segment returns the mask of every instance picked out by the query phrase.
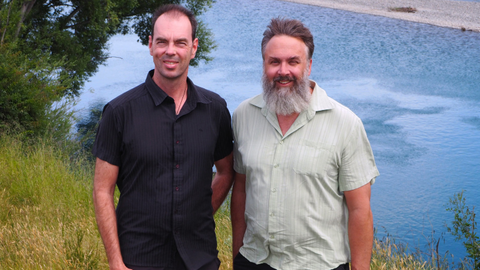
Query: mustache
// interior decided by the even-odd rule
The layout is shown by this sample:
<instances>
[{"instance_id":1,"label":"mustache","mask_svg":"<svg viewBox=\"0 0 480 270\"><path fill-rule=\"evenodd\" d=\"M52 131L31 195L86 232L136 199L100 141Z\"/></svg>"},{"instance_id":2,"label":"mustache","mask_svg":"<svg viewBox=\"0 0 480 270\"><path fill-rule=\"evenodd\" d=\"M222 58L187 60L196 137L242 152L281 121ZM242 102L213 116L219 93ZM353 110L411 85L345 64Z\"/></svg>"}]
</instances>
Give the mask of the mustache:
<instances>
[{"instance_id":1,"label":"mustache","mask_svg":"<svg viewBox=\"0 0 480 270\"><path fill-rule=\"evenodd\" d=\"M273 82L284 81L286 80L291 81L296 81L297 79L296 77L287 75L279 75L273 78Z\"/></svg>"},{"instance_id":2,"label":"mustache","mask_svg":"<svg viewBox=\"0 0 480 270\"><path fill-rule=\"evenodd\" d=\"M171 61L178 62L180 61L178 57L172 56L164 56L160 58L163 61Z\"/></svg>"}]
</instances>

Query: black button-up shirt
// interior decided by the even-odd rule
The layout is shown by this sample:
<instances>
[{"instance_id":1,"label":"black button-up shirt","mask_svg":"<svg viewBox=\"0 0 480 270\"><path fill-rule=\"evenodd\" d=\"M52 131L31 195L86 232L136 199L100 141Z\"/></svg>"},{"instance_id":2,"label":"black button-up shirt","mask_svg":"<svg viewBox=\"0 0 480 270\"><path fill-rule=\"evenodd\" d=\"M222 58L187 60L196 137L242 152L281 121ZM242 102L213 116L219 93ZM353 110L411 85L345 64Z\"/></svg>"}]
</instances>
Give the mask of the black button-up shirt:
<instances>
[{"instance_id":1,"label":"black button-up shirt","mask_svg":"<svg viewBox=\"0 0 480 270\"><path fill-rule=\"evenodd\" d=\"M155 84L152 78L153 72L151 70L145 82L114 99L105 106L98 130L93 152L98 158L120 167L117 183L121 195L116 210L120 245L124 262L130 265L171 268L177 249L188 269L196 269L217 258L215 226L212 214L211 196L212 169L214 162L227 156L232 150L231 118L225 102L219 95L197 86L188 79L188 97L179 115L175 114L175 101Z\"/></svg>"}]
</instances>

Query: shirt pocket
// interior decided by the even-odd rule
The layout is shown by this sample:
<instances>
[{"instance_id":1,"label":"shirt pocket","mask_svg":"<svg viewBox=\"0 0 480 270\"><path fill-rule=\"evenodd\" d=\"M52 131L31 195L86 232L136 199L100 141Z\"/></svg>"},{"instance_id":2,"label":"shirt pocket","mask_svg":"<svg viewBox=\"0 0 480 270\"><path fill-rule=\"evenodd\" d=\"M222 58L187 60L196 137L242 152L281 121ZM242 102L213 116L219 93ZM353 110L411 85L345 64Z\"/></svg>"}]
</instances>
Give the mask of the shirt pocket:
<instances>
[{"instance_id":1,"label":"shirt pocket","mask_svg":"<svg viewBox=\"0 0 480 270\"><path fill-rule=\"evenodd\" d=\"M292 149L293 153L289 156L292 160L294 171L299 174L308 175L324 175L326 172L328 175L337 174L338 170L337 161L334 151L334 147L335 146L308 140L303 140Z\"/></svg>"}]
</instances>

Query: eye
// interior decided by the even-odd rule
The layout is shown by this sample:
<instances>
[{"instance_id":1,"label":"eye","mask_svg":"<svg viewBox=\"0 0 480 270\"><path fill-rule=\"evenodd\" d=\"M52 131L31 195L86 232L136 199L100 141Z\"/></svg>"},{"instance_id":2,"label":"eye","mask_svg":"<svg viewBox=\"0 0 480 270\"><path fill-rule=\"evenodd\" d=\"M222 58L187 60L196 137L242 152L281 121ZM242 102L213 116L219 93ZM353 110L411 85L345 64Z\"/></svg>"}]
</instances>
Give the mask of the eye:
<instances>
[{"instance_id":1,"label":"eye","mask_svg":"<svg viewBox=\"0 0 480 270\"><path fill-rule=\"evenodd\" d=\"M187 41L179 41L175 44L178 44L176 45L180 47L184 47L188 46L188 45Z\"/></svg>"}]
</instances>

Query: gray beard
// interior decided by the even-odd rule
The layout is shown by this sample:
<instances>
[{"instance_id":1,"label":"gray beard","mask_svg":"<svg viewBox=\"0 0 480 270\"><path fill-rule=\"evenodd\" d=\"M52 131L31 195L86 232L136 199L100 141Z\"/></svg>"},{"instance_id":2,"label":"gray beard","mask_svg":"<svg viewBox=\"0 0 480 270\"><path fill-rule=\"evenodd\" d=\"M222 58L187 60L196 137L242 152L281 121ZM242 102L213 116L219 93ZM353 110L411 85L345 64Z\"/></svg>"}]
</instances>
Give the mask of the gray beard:
<instances>
[{"instance_id":1,"label":"gray beard","mask_svg":"<svg viewBox=\"0 0 480 270\"><path fill-rule=\"evenodd\" d=\"M264 72L262 79L264 99L268 108L277 114L282 115L290 115L294 113L299 113L308 108L311 97L311 93L309 85L308 73L304 72L303 78L295 80L293 87L286 87L276 88L274 80L269 81Z\"/></svg>"}]
</instances>

